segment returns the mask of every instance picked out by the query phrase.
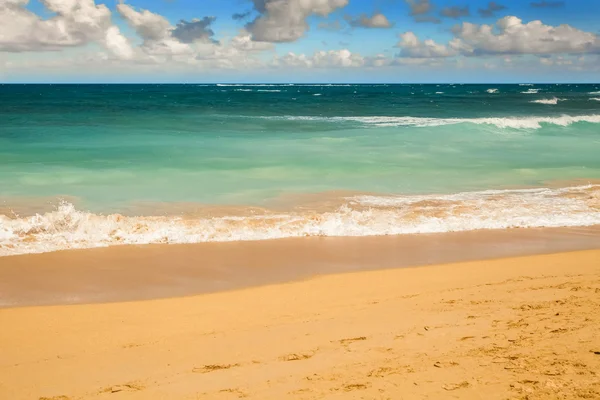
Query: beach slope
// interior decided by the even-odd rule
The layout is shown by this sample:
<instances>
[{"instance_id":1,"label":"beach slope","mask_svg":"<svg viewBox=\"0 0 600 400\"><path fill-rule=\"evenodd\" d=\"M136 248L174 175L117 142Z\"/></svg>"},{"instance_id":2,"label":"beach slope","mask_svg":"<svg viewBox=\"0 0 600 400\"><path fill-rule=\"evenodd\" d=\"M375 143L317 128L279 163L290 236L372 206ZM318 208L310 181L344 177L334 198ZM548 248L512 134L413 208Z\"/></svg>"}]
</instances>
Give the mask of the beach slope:
<instances>
[{"instance_id":1,"label":"beach slope","mask_svg":"<svg viewBox=\"0 0 600 400\"><path fill-rule=\"evenodd\" d=\"M282 399L351 398L380 399L510 399L600 398L600 251L578 252L325 276L303 281L191 297L121 303L0 309L0 399L23 399Z\"/></svg>"}]
</instances>

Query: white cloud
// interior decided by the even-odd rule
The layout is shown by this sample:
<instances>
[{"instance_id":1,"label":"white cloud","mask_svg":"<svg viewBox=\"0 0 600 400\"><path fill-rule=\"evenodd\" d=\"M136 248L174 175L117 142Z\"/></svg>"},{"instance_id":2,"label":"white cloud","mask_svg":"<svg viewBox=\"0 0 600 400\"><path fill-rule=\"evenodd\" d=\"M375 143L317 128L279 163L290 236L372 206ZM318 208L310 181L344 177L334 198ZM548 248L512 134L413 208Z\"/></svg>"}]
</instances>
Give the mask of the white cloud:
<instances>
[{"instance_id":1,"label":"white cloud","mask_svg":"<svg viewBox=\"0 0 600 400\"><path fill-rule=\"evenodd\" d=\"M193 19L189 22L182 19L171 32L172 36L176 38L183 43L192 43L196 41L209 42L216 42L213 38L214 32L209 26L217 19L214 17L205 17L201 19Z\"/></svg>"},{"instance_id":2,"label":"white cloud","mask_svg":"<svg viewBox=\"0 0 600 400\"><path fill-rule=\"evenodd\" d=\"M445 45L441 45L430 39L421 42L414 33L409 31L399 35L401 41L395 46L401 48L399 56L401 57L414 58L438 58L449 57L457 55L457 51Z\"/></svg>"},{"instance_id":3,"label":"white cloud","mask_svg":"<svg viewBox=\"0 0 600 400\"><path fill-rule=\"evenodd\" d=\"M451 46L458 49L466 55L505 54L543 54L566 53L581 53L596 52L600 50L600 41L596 34L579 30L569 25L549 26L538 20L524 24L521 19L514 16L507 16L497 21L496 25L497 31L493 25L464 23L453 28L453 32L457 39Z\"/></svg>"},{"instance_id":4,"label":"white cloud","mask_svg":"<svg viewBox=\"0 0 600 400\"><path fill-rule=\"evenodd\" d=\"M372 28L390 28L393 26L384 14L380 13L375 13L370 18L367 14L363 14L356 19L352 19L349 21L350 25L355 27Z\"/></svg>"},{"instance_id":5,"label":"white cloud","mask_svg":"<svg viewBox=\"0 0 600 400\"><path fill-rule=\"evenodd\" d=\"M255 9L261 14L246 26L247 30L251 33L253 40L257 41L272 42L291 42L295 41L303 36L309 28L307 20L309 16L314 14L322 16L326 16L338 9L344 7L348 4L348 0L254 0Z\"/></svg>"},{"instance_id":6,"label":"white cloud","mask_svg":"<svg viewBox=\"0 0 600 400\"><path fill-rule=\"evenodd\" d=\"M384 54L378 54L372 57L368 57L365 61L366 65L377 68L382 67L391 66L394 60Z\"/></svg>"},{"instance_id":7,"label":"white cloud","mask_svg":"<svg viewBox=\"0 0 600 400\"><path fill-rule=\"evenodd\" d=\"M106 32L105 42L106 48L119 58L124 59L131 59L134 55L134 51L131 45L127 39L120 33L119 28L115 26L111 26Z\"/></svg>"},{"instance_id":8,"label":"white cloud","mask_svg":"<svg viewBox=\"0 0 600 400\"><path fill-rule=\"evenodd\" d=\"M310 56L303 54L296 54L291 52L283 56L274 58L272 65L276 67L292 67L315 68L339 68L360 67L365 65L365 58L346 49L341 50L319 51Z\"/></svg>"},{"instance_id":9,"label":"white cloud","mask_svg":"<svg viewBox=\"0 0 600 400\"><path fill-rule=\"evenodd\" d=\"M142 48L147 54L154 55L172 55L191 54L193 49L186 43L182 43L176 38L172 36L173 28L168 20L162 16L146 10L137 11L132 7L124 3L117 4L117 10L121 15L143 40Z\"/></svg>"},{"instance_id":10,"label":"white cloud","mask_svg":"<svg viewBox=\"0 0 600 400\"><path fill-rule=\"evenodd\" d=\"M81 46L91 42L96 42L102 45L119 56L127 57L129 53L127 40L112 23L110 10L104 5L98 5L92 0L41 0L44 6L55 15L47 19L43 19L26 8L29 0L0 0L0 51L18 52L35 51L49 51L58 50L68 47Z\"/></svg>"},{"instance_id":11,"label":"white cloud","mask_svg":"<svg viewBox=\"0 0 600 400\"><path fill-rule=\"evenodd\" d=\"M259 52L264 51L273 50L275 46L271 43L267 42L257 42L253 41L250 33L243 29L238 35L232 38L230 42L230 46L238 50L246 52Z\"/></svg>"}]
</instances>

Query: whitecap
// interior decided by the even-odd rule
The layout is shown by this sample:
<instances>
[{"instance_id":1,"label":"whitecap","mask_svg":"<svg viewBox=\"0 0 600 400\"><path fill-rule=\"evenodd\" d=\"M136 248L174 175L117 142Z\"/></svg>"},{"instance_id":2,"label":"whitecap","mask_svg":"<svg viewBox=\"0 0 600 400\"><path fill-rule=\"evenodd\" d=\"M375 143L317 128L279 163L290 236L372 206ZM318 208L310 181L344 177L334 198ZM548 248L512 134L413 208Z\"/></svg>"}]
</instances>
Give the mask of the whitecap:
<instances>
[{"instance_id":1,"label":"whitecap","mask_svg":"<svg viewBox=\"0 0 600 400\"><path fill-rule=\"evenodd\" d=\"M530 103L535 103L547 105L557 105L559 101L563 101L567 99L562 99L555 97L548 99L541 99L530 101Z\"/></svg>"},{"instance_id":2,"label":"whitecap","mask_svg":"<svg viewBox=\"0 0 600 400\"><path fill-rule=\"evenodd\" d=\"M340 199L341 205L331 212L288 212L255 216L231 216L208 218L184 218L172 216L130 217L119 215L100 215L75 209L71 203L61 203L55 211L28 217L12 218L0 214L0 256L129 244L186 243L262 240L290 237L321 236L360 236L412 234L512 228L586 226L600 224L600 210L597 206L600 198L600 185L587 185L555 189L546 188L511 190L494 190L438 195L420 195L356 196Z\"/></svg>"},{"instance_id":3,"label":"whitecap","mask_svg":"<svg viewBox=\"0 0 600 400\"><path fill-rule=\"evenodd\" d=\"M505 117L463 118L435 118L403 116L402 117L390 116L348 117L292 116L258 117L255 118L297 121L316 121L336 123L345 122L353 122L362 124L367 126L384 127L401 127L405 126L414 127L432 127L448 125L461 124L493 125L499 128L526 129L539 129L544 124L561 126L565 127L575 123L600 123L600 115L597 114L593 115L585 115L573 116L565 115L553 117L549 116Z\"/></svg>"},{"instance_id":4,"label":"whitecap","mask_svg":"<svg viewBox=\"0 0 600 400\"><path fill-rule=\"evenodd\" d=\"M521 93L526 94L536 94L542 89L536 88L531 88L526 91L521 92Z\"/></svg>"}]
</instances>

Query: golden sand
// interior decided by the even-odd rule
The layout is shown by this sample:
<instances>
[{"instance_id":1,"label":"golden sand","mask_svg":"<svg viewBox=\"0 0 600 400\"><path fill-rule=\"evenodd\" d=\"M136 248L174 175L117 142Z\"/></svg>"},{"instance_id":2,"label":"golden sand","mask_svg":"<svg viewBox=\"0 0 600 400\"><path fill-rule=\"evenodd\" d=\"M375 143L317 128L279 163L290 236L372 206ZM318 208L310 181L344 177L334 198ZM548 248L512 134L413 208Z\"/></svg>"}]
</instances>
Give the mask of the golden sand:
<instances>
[{"instance_id":1,"label":"golden sand","mask_svg":"<svg viewBox=\"0 0 600 400\"><path fill-rule=\"evenodd\" d=\"M0 309L0 399L269 399L427 399L599 399L600 391L600 250L578 252L325 276L305 281L182 298L122 303Z\"/></svg>"}]
</instances>

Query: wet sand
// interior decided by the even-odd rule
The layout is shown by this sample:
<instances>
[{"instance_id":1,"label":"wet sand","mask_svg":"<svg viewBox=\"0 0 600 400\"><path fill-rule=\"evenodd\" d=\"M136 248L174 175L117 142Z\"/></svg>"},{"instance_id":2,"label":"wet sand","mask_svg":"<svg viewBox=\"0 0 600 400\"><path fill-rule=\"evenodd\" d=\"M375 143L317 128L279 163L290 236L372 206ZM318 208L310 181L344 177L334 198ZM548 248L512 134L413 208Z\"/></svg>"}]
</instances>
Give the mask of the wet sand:
<instances>
[{"instance_id":1,"label":"wet sand","mask_svg":"<svg viewBox=\"0 0 600 400\"><path fill-rule=\"evenodd\" d=\"M0 307L128 301L184 296L305 279L319 275L487 259L600 248L600 227L576 228L494 230L451 233L370 237L309 237L250 242L205 243L186 245L117 246L113 247L5 257L0 257Z\"/></svg>"},{"instance_id":2,"label":"wet sand","mask_svg":"<svg viewBox=\"0 0 600 400\"><path fill-rule=\"evenodd\" d=\"M452 264L335 274L294 282L180 298L120 303L7 308L0 311L0 399L28 399L63 400L86 399L391 399L600 399L600 250L595 250ZM151 257L139 261L142 267Z\"/></svg>"}]
</instances>

